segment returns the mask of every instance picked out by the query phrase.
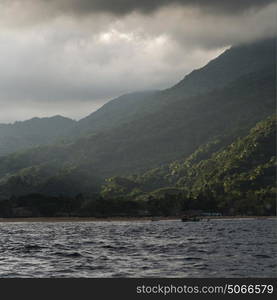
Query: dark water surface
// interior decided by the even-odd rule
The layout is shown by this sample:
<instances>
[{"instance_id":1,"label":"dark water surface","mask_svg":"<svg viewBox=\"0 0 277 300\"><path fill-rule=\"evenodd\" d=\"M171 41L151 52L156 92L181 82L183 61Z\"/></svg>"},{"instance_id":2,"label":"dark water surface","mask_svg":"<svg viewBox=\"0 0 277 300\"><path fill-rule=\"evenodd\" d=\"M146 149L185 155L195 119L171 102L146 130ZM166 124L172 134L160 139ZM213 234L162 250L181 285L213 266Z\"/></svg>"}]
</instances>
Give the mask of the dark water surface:
<instances>
[{"instance_id":1,"label":"dark water surface","mask_svg":"<svg viewBox=\"0 0 277 300\"><path fill-rule=\"evenodd\" d=\"M148 221L126 222L100 222L28 223L0 223L0 277L166 277L277 277L277 219L237 219L235 220L212 220L208 222L195 222L183 223L179 221L166 221L152 222Z\"/></svg>"}]
</instances>

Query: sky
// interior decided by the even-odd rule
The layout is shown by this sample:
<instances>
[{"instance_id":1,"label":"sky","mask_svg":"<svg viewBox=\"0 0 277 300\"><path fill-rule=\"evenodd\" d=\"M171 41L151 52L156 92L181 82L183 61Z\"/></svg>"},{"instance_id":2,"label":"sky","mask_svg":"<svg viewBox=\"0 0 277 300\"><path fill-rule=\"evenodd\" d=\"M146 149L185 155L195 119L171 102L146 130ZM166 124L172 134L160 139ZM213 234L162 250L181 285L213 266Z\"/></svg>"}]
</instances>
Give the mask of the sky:
<instances>
[{"instance_id":1,"label":"sky","mask_svg":"<svg viewBox=\"0 0 277 300\"><path fill-rule=\"evenodd\" d=\"M277 5L275 0L99 0L0 0L0 123L8 123L31 118L58 115L79 119L91 113L108 101L123 94L142 90L165 89L175 84L191 71L202 66L231 46L242 43L246 43L276 35L276 19Z\"/></svg>"}]
</instances>

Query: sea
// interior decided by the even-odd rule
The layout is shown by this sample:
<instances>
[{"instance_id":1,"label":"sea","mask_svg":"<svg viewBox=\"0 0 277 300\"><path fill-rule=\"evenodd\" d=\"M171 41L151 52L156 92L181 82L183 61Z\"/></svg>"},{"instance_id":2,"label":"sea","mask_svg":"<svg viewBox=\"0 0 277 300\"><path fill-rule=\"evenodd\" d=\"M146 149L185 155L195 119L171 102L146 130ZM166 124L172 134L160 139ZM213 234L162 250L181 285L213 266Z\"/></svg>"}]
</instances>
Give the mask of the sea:
<instances>
[{"instance_id":1,"label":"sea","mask_svg":"<svg viewBox=\"0 0 277 300\"><path fill-rule=\"evenodd\" d=\"M124 278L135 277L146 278L150 277L169 278L194 278L261 277L277 277L277 220L273 218L257 219L253 217L243 219L214 219L207 222L183 222L179 220L143 221L113 221L79 222L0 222L0 278L104 278L119 277Z\"/></svg>"}]
</instances>

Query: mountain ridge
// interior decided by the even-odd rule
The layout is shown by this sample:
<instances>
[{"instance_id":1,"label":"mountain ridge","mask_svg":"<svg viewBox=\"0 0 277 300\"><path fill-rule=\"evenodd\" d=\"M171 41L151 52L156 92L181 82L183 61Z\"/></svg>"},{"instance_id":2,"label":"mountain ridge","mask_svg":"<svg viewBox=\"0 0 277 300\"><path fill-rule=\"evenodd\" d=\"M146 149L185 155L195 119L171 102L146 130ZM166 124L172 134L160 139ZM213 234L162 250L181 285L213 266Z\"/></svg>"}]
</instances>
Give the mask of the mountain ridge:
<instances>
[{"instance_id":1,"label":"mountain ridge","mask_svg":"<svg viewBox=\"0 0 277 300\"><path fill-rule=\"evenodd\" d=\"M74 126L75 123L76 122L68 118L57 115L57 116L42 118L35 117L31 119L24 121L17 121L13 123L7 124L0 124L0 156L6 155L10 153L29 148L40 145L53 143L61 136L65 134L66 130Z\"/></svg>"}]
</instances>

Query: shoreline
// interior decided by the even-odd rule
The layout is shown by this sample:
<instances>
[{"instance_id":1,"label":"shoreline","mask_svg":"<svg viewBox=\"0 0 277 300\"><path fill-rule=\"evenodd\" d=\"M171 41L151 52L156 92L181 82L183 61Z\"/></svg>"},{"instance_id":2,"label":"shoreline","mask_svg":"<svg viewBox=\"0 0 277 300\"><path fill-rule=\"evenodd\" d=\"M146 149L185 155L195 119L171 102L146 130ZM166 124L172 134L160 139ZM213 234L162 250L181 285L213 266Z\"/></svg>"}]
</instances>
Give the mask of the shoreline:
<instances>
[{"instance_id":1,"label":"shoreline","mask_svg":"<svg viewBox=\"0 0 277 300\"><path fill-rule=\"evenodd\" d=\"M108 218L100 217L43 217L36 217L14 218L0 218L0 223L13 223L20 222L25 223L42 222L48 223L71 222L139 222L143 221L147 222L151 221L155 222L160 221L181 220L181 217L172 216L174 217L106 217ZM204 216L201 218L205 220L208 219L213 220L228 219L276 219L277 216Z\"/></svg>"}]
</instances>

